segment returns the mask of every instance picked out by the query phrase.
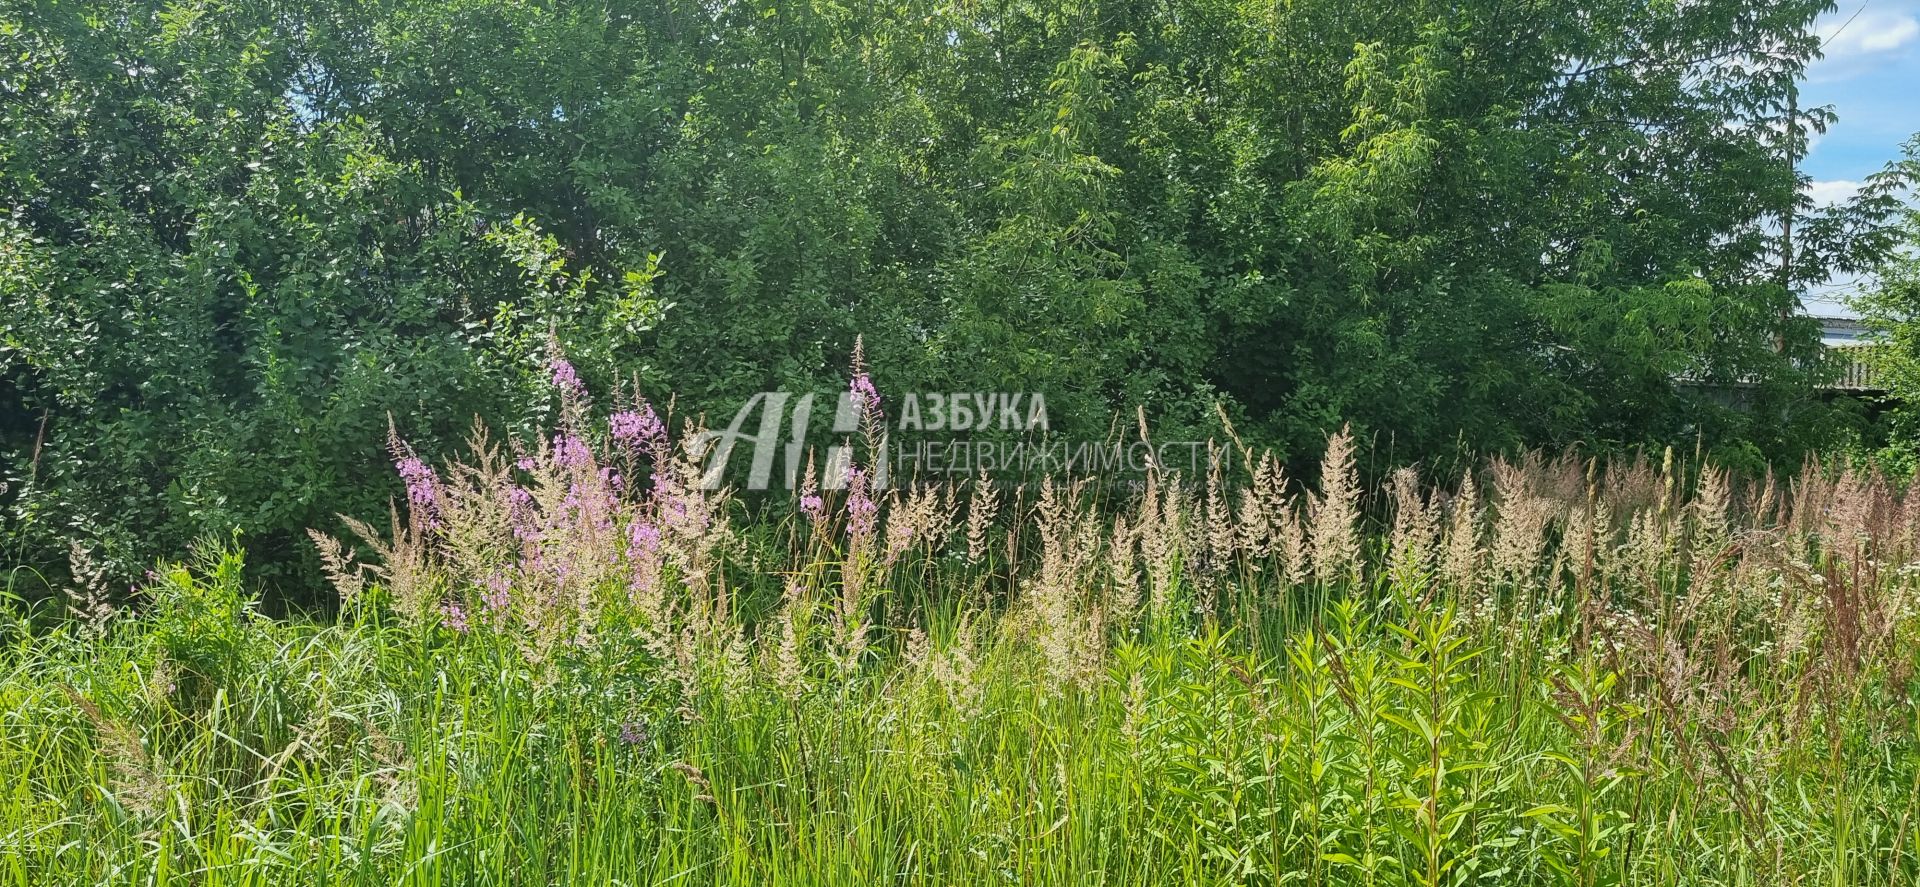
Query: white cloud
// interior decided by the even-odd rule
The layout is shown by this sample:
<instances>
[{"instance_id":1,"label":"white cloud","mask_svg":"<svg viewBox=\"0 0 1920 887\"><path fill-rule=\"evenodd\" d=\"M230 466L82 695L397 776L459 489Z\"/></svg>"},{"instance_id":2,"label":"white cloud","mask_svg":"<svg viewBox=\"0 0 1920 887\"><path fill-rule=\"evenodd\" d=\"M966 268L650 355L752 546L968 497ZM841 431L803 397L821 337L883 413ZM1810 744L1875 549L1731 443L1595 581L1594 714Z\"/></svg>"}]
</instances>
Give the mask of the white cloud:
<instances>
[{"instance_id":1,"label":"white cloud","mask_svg":"<svg viewBox=\"0 0 1920 887\"><path fill-rule=\"evenodd\" d=\"M1920 36L1920 23L1911 13L1869 10L1853 15L1843 10L1830 16L1816 28L1816 34L1822 39L1824 56L1830 61L1841 61L1889 52L1902 48Z\"/></svg>"},{"instance_id":2,"label":"white cloud","mask_svg":"<svg viewBox=\"0 0 1920 887\"><path fill-rule=\"evenodd\" d=\"M1809 182L1808 192L1816 207L1823 207L1840 203L1852 197L1861 186L1861 182L1850 180L1828 180Z\"/></svg>"},{"instance_id":3,"label":"white cloud","mask_svg":"<svg viewBox=\"0 0 1920 887\"><path fill-rule=\"evenodd\" d=\"M1904 17L1897 20L1887 29L1863 37L1860 42L1863 51L1871 53L1896 49L1912 41L1920 32L1920 23L1911 17Z\"/></svg>"}]
</instances>

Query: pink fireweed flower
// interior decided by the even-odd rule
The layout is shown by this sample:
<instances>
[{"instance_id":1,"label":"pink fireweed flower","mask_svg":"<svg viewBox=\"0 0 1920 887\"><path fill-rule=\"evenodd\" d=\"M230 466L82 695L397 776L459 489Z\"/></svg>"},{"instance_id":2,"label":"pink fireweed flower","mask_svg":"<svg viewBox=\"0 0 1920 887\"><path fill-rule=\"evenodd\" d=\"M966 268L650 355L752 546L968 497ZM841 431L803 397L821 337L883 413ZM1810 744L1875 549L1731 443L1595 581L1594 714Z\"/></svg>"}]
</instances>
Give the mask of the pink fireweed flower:
<instances>
[{"instance_id":1,"label":"pink fireweed flower","mask_svg":"<svg viewBox=\"0 0 1920 887\"><path fill-rule=\"evenodd\" d=\"M659 521L677 538L691 538L699 536L710 527L712 518L709 507L698 490L690 489L669 473L657 471L652 474L655 511Z\"/></svg>"},{"instance_id":2,"label":"pink fireweed flower","mask_svg":"<svg viewBox=\"0 0 1920 887\"><path fill-rule=\"evenodd\" d=\"M864 336L857 336L851 362L852 377L848 389L850 397L860 409L863 421L877 424L881 417L880 405L880 396L867 371L864 353Z\"/></svg>"},{"instance_id":3,"label":"pink fireweed flower","mask_svg":"<svg viewBox=\"0 0 1920 887\"><path fill-rule=\"evenodd\" d=\"M854 375L849 386L849 393L862 412L862 416L871 416L877 418L881 415L881 401L880 396L869 375L863 371Z\"/></svg>"},{"instance_id":4,"label":"pink fireweed flower","mask_svg":"<svg viewBox=\"0 0 1920 887\"><path fill-rule=\"evenodd\" d=\"M799 491L799 510L816 526L824 522L827 516L824 500L820 494L815 472L814 464L810 455Z\"/></svg>"},{"instance_id":5,"label":"pink fireweed flower","mask_svg":"<svg viewBox=\"0 0 1920 887\"><path fill-rule=\"evenodd\" d=\"M612 530L612 513L615 507L612 490L604 484L570 483L561 508L602 530ZM607 472L603 469L601 479L605 481Z\"/></svg>"},{"instance_id":6,"label":"pink fireweed flower","mask_svg":"<svg viewBox=\"0 0 1920 887\"><path fill-rule=\"evenodd\" d=\"M628 591L630 600L638 604L649 599L658 591L663 567L662 538L659 529L649 522L636 521L629 526L629 540L626 553L631 571L631 579Z\"/></svg>"},{"instance_id":7,"label":"pink fireweed flower","mask_svg":"<svg viewBox=\"0 0 1920 887\"><path fill-rule=\"evenodd\" d=\"M443 601L440 607L445 626L457 633L464 634L470 630L470 624L466 610L460 602L449 597Z\"/></svg>"},{"instance_id":8,"label":"pink fireweed flower","mask_svg":"<svg viewBox=\"0 0 1920 887\"><path fill-rule=\"evenodd\" d=\"M481 603L489 615L498 614L507 610L510 605L510 582L503 574L496 572L486 578L484 586L485 590L481 596Z\"/></svg>"},{"instance_id":9,"label":"pink fireweed flower","mask_svg":"<svg viewBox=\"0 0 1920 887\"><path fill-rule=\"evenodd\" d=\"M420 524L430 529L437 529L440 524L438 509L440 490L438 479L433 469L409 451L395 462L396 469L405 486L411 512Z\"/></svg>"},{"instance_id":10,"label":"pink fireweed flower","mask_svg":"<svg viewBox=\"0 0 1920 887\"><path fill-rule=\"evenodd\" d=\"M655 449L666 440L666 428L650 404L642 403L637 409L617 412L609 417L610 433L614 440L631 448Z\"/></svg>"},{"instance_id":11,"label":"pink fireweed flower","mask_svg":"<svg viewBox=\"0 0 1920 887\"><path fill-rule=\"evenodd\" d=\"M568 394L574 395L583 394L585 390L584 385L573 365L564 358L556 356L549 360L548 367L553 385Z\"/></svg>"},{"instance_id":12,"label":"pink fireweed flower","mask_svg":"<svg viewBox=\"0 0 1920 887\"><path fill-rule=\"evenodd\" d=\"M438 487L437 477L431 467L415 456L409 455L396 461L396 470L405 484L410 504L421 507L430 507L437 501Z\"/></svg>"},{"instance_id":13,"label":"pink fireweed flower","mask_svg":"<svg viewBox=\"0 0 1920 887\"><path fill-rule=\"evenodd\" d=\"M555 436L553 441L554 461L562 467L576 467L583 466L591 462L592 456L585 444L577 435L563 432Z\"/></svg>"},{"instance_id":14,"label":"pink fireweed flower","mask_svg":"<svg viewBox=\"0 0 1920 887\"><path fill-rule=\"evenodd\" d=\"M533 494L523 487L515 486L508 490L508 519L515 538L523 542L530 542L539 538L540 532L534 521L535 504Z\"/></svg>"},{"instance_id":15,"label":"pink fireweed flower","mask_svg":"<svg viewBox=\"0 0 1920 887\"><path fill-rule=\"evenodd\" d=\"M874 531L878 506L868 493L866 474L857 467L848 467L847 472L847 484L848 496L846 505L848 516L848 530L850 535L857 539L870 538Z\"/></svg>"},{"instance_id":16,"label":"pink fireweed flower","mask_svg":"<svg viewBox=\"0 0 1920 887\"><path fill-rule=\"evenodd\" d=\"M643 521L636 521L629 527L629 542L627 552L629 558L636 561L651 557L659 551L662 539L660 531L653 524Z\"/></svg>"},{"instance_id":17,"label":"pink fireweed flower","mask_svg":"<svg viewBox=\"0 0 1920 887\"><path fill-rule=\"evenodd\" d=\"M535 554L532 565L535 570L542 570L554 579L554 588L563 587L577 571L573 562L568 559L565 552L559 552L556 557L548 558L545 552Z\"/></svg>"}]
</instances>

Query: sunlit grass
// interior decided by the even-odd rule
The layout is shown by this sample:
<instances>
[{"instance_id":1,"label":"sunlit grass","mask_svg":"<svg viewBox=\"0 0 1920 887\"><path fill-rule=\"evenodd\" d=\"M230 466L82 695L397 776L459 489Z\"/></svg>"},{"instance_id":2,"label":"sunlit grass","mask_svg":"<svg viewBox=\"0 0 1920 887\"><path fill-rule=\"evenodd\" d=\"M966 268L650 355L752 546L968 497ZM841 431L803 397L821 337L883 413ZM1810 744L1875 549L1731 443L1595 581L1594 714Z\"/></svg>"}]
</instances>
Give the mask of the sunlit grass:
<instances>
[{"instance_id":1,"label":"sunlit grass","mask_svg":"<svg viewBox=\"0 0 1920 887\"><path fill-rule=\"evenodd\" d=\"M1339 450L1309 508L1274 477L1247 481L1277 498L1223 515L1216 481L1187 488L1166 477L1137 501L1089 508L1086 493L1061 486L1001 515L1027 537L969 547L956 493L899 547L886 527L916 505L889 499L871 530L830 515L726 528L725 504L610 499L613 516L561 509L498 519L543 527L541 557L566 557L595 583L579 595L523 571L505 593L482 580L528 551L484 546L477 508L504 475L448 473L429 528L415 517L382 544L419 568L358 585L338 620L272 620L253 614L236 553L218 547L156 579L136 612L51 626L8 609L0 674L0 883L23 884L1217 884L1907 884L1920 875L1914 674L1914 509L1869 475L1809 475L1781 494L1644 466L1585 472L1577 463L1495 463L1489 509L1473 494L1428 495L1404 478L1382 500L1387 521L1350 547ZM710 504L715 521L661 527L663 560L648 574L631 524ZM597 476L593 464L556 467L540 454L526 487ZM694 532L728 540L701 549Z\"/></svg>"}]
</instances>

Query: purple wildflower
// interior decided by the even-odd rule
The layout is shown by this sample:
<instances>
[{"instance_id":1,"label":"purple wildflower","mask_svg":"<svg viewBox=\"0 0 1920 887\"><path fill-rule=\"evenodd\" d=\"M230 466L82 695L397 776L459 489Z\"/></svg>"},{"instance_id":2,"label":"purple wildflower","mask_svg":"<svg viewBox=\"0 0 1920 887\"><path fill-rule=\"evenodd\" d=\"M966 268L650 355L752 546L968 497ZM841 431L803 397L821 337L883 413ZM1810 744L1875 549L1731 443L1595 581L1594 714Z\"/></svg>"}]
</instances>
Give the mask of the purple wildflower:
<instances>
[{"instance_id":1,"label":"purple wildflower","mask_svg":"<svg viewBox=\"0 0 1920 887\"><path fill-rule=\"evenodd\" d=\"M550 559L546 557L544 553L536 553L533 566L537 569L544 569L554 580L554 588L563 587L576 572L576 568L572 561L568 559L565 552L559 552L557 556Z\"/></svg>"},{"instance_id":2,"label":"purple wildflower","mask_svg":"<svg viewBox=\"0 0 1920 887\"><path fill-rule=\"evenodd\" d=\"M489 576L485 583L486 590L481 597L481 601L487 613L492 614L504 612L510 604L510 584L505 576L496 572Z\"/></svg>"},{"instance_id":3,"label":"purple wildflower","mask_svg":"<svg viewBox=\"0 0 1920 887\"><path fill-rule=\"evenodd\" d=\"M555 436L553 441L554 459L557 464L563 467L573 467L582 466L591 462L592 457L584 442L576 435L564 432Z\"/></svg>"},{"instance_id":4,"label":"purple wildflower","mask_svg":"<svg viewBox=\"0 0 1920 887\"><path fill-rule=\"evenodd\" d=\"M666 429L650 404L642 403L637 410L618 411L609 417L611 435L617 441L631 447L656 447L665 440Z\"/></svg>"},{"instance_id":5,"label":"purple wildflower","mask_svg":"<svg viewBox=\"0 0 1920 887\"><path fill-rule=\"evenodd\" d=\"M619 739L623 744L634 746L646 744L649 740L649 732L645 723L641 721L629 721L621 724L619 730Z\"/></svg>"},{"instance_id":6,"label":"purple wildflower","mask_svg":"<svg viewBox=\"0 0 1920 887\"><path fill-rule=\"evenodd\" d=\"M603 484L584 484L576 482L570 484L561 509L578 516L583 521L589 521L600 530L610 530L612 526L612 512L615 506L611 489ZM606 475L604 468L600 477L605 481Z\"/></svg>"},{"instance_id":7,"label":"purple wildflower","mask_svg":"<svg viewBox=\"0 0 1920 887\"><path fill-rule=\"evenodd\" d=\"M629 533L628 557L636 561L650 557L659 551L661 540L661 533L653 524L643 521L636 521L630 526Z\"/></svg>"},{"instance_id":8,"label":"purple wildflower","mask_svg":"<svg viewBox=\"0 0 1920 887\"><path fill-rule=\"evenodd\" d=\"M824 500L820 493L816 479L813 460L809 458L799 491L799 510L815 525L821 524L827 518Z\"/></svg>"},{"instance_id":9,"label":"purple wildflower","mask_svg":"<svg viewBox=\"0 0 1920 887\"><path fill-rule=\"evenodd\" d=\"M584 393L585 387L573 365L563 357L555 356L549 360L548 368L551 374L552 384L566 393L575 395Z\"/></svg>"},{"instance_id":10,"label":"purple wildflower","mask_svg":"<svg viewBox=\"0 0 1920 887\"><path fill-rule=\"evenodd\" d=\"M630 600L638 603L649 598L658 591L663 566L661 554L661 534L653 524L643 521L636 521L629 527L629 542L626 553L630 563L632 575L628 591Z\"/></svg>"},{"instance_id":11,"label":"purple wildflower","mask_svg":"<svg viewBox=\"0 0 1920 887\"><path fill-rule=\"evenodd\" d=\"M653 475L655 511L660 523L671 530L677 538L691 538L701 535L710 526L711 514L697 491L690 490L670 473L655 471Z\"/></svg>"},{"instance_id":12,"label":"purple wildflower","mask_svg":"<svg viewBox=\"0 0 1920 887\"><path fill-rule=\"evenodd\" d=\"M464 634L469 631L470 625L467 612L460 602L451 598L442 601L441 608L445 626L457 633Z\"/></svg>"},{"instance_id":13,"label":"purple wildflower","mask_svg":"<svg viewBox=\"0 0 1920 887\"><path fill-rule=\"evenodd\" d=\"M880 396L867 373L859 372L854 375L849 386L849 393L864 415L871 415L877 417L880 413Z\"/></svg>"},{"instance_id":14,"label":"purple wildflower","mask_svg":"<svg viewBox=\"0 0 1920 887\"><path fill-rule=\"evenodd\" d=\"M868 493L866 474L856 467L848 467L847 472L847 482L848 494L847 505L849 534L856 538L869 538L873 534L878 506Z\"/></svg>"},{"instance_id":15,"label":"purple wildflower","mask_svg":"<svg viewBox=\"0 0 1920 887\"><path fill-rule=\"evenodd\" d=\"M857 336L852 357L852 378L848 389L850 397L860 408L863 420L876 422L881 417L880 408L880 396L868 373L864 353L864 341L862 336Z\"/></svg>"},{"instance_id":16,"label":"purple wildflower","mask_svg":"<svg viewBox=\"0 0 1920 887\"><path fill-rule=\"evenodd\" d=\"M508 490L508 519L516 539L524 542L535 541L540 535L534 521L535 504L533 494L523 487L513 486Z\"/></svg>"},{"instance_id":17,"label":"purple wildflower","mask_svg":"<svg viewBox=\"0 0 1920 887\"><path fill-rule=\"evenodd\" d=\"M409 502L417 506L431 506L437 499L437 478L433 470L419 458L409 455L396 462L396 469L406 485Z\"/></svg>"}]
</instances>

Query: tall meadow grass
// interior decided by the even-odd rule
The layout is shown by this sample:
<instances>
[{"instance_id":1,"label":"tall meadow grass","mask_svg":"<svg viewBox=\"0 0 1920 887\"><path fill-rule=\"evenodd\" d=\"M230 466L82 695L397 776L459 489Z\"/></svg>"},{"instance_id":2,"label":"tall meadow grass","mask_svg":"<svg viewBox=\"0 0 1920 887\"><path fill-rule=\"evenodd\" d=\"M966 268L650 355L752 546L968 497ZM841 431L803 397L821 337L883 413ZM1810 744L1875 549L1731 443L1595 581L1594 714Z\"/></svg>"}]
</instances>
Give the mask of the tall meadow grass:
<instances>
[{"instance_id":1,"label":"tall meadow grass","mask_svg":"<svg viewBox=\"0 0 1920 887\"><path fill-rule=\"evenodd\" d=\"M569 405L551 438L517 449L476 437L467 461L435 469L392 440L408 495L385 528L356 522L356 539L316 538L342 600L337 619L276 621L255 613L234 547L207 543L192 562L156 572L134 606L116 614L85 587L55 629L13 607L0 625L0 883L200 885L843 884L1910 884L1920 877L1920 738L1913 693L1920 500L1874 474L1812 466L1795 478L1736 483L1710 466L1532 457L1491 460L1461 479L1399 472L1377 490L1361 489L1350 436L1334 435L1317 484L1291 482L1274 459L1243 451L1199 478L1154 470L1135 488L1058 479L1015 489L984 482L881 486L857 465L812 467L788 517L770 517L700 483L700 462L643 403L595 423L576 384L555 372Z\"/></svg>"}]
</instances>

